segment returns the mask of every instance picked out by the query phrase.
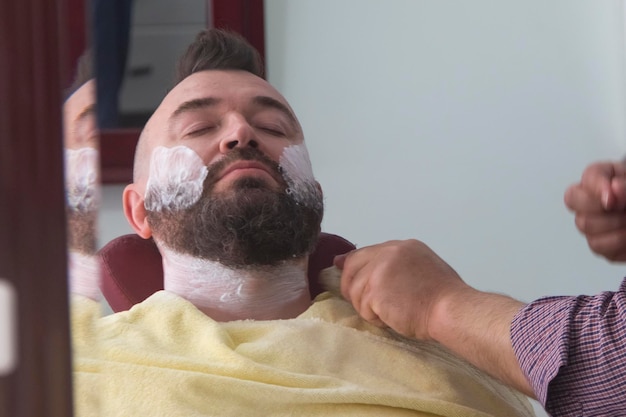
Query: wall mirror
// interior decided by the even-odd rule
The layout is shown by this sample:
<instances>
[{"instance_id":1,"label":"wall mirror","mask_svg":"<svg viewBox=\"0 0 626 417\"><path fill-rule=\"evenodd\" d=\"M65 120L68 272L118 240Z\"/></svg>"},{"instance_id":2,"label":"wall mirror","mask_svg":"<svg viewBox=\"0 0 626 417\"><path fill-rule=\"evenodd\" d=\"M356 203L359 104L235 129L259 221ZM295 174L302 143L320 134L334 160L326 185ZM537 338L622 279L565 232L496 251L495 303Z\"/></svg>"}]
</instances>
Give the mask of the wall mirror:
<instances>
[{"instance_id":1,"label":"wall mirror","mask_svg":"<svg viewBox=\"0 0 626 417\"><path fill-rule=\"evenodd\" d=\"M106 13L94 14L94 41L97 46L96 64L99 69L98 86L99 119L101 131L102 180L104 184L126 183L131 181L134 149L141 127L166 93L173 77L175 61L193 39L197 32L207 26L227 28L241 33L263 54L265 49L264 38L263 0L188 0L183 3L171 0L152 1L146 0L125 0L117 2L94 1L94 12L100 2L110 12L120 14L128 26L118 27L118 36L108 35L109 26L98 22ZM120 3L115 7L111 7L110 3ZM117 38L117 43L112 42L110 38Z\"/></svg>"},{"instance_id":2,"label":"wall mirror","mask_svg":"<svg viewBox=\"0 0 626 417\"><path fill-rule=\"evenodd\" d=\"M562 204L562 192L593 160L620 157L624 149L624 72L623 2L590 3L583 0L540 1L497 3L485 0L464 4L452 2L402 1L392 4L370 1L268 1L268 45L274 45L271 72L279 89L289 98L307 132L312 158L325 155L324 164L315 167L330 206L325 220L327 228L362 245L392 238L419 237L440 251L477 287L519 295L525 299L556 293L594 293L614 286L619 266L606 266L590 255ZM63 201L55 193L62 188L61 167L51 155L60 156L60 84L51 55L61 54L54 21L60 4L69 17L69 48L62 54L78 58L87 43L72 23L85 23L86 8L82 0L49 1L0 1L0 60L12 65L0 65L3 92L0 140L0 278L33 297L17 299L21 317L38 319L40 324L24 328L21 356L36 355L19 376L0 377L0 414L10 416L32 415L39 385L51 371L58 373L68 358L59 353L64 317L48 305L53 295L63 304L67 295L58 288L66 257ZM146 108L121 91L122 124L101 130L101 180L106 184L126 183L131 179L133 151L140 130L128 121L140 119ZM204 21L212 25L230 10L246 22L241 6L258 2L208 0ZM157 72L138 57L128 59L131 77L138 82ZM51 332L57 343L37 352L37 341ZM33 107L20 116L13 112L25 101ZM380 113L391 110L393 124L380 120ZM18 400L28 412L8 408ZM21 48L16 45L30 45L35 37L42 46ZM367 53L373 49L380 55L374 59Z\"/></svg>"}]
</instances>

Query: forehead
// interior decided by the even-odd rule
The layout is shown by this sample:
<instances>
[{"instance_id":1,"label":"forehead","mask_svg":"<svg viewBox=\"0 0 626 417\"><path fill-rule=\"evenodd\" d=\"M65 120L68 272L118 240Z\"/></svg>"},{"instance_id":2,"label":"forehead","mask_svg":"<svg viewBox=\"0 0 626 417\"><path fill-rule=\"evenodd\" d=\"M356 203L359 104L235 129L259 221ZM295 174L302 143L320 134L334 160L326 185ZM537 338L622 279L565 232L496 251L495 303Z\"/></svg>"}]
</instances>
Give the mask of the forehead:
<instances>
[{"instance_id":1,"label":"forehead","mask_svg":"<svg viewBox=\"0 0 626 417\"><path fill-rule=\"evenodd\" d=\"M93 79L88 81L75 91L65 102L63 106L63 110L66 116L73 121L78 116L89 107L94 105L96 100L95 81Z\"/></svg>"},{"instance_id":2,"label":"forehead","mask_svg":"<svg viewBox=\"0 0 626 417\"><path fill-rule=\"evenodd\" d=\"M244 104L254 96L269 96L279 101L290 108L284 97L266 81L246 71L234 70L229 71L219 70L209 70L192 74L173 88L164 99L154 115L158 118L168 118L183 103L191 100L209 97L214 97L233 105Z\"/></svg>"}]
</instances>

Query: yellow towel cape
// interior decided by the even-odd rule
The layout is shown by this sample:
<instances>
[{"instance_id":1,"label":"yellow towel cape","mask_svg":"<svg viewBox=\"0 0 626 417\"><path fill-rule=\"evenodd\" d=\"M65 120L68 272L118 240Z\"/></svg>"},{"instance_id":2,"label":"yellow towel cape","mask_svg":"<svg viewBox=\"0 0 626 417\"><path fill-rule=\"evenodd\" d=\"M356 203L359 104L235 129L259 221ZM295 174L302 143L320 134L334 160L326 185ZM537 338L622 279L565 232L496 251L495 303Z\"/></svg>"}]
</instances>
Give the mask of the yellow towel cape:
<instances>
[{"instance_id":1,"label":"yellow towel cape","mask_svg":"<svg viewBox=\"0 0 626 417\"><path fill-rule=\"evenodd\" d=\"M98 370L101 378L91 387L92 379L79 378L75 395L90 398L97 394L101 417L135 416L238 416L469 416L533 416L533 411L525 397L507 388L435 344L425 343L407 344L364 322L346 301L323 294L303 315L291 320L216 322L176 295L161 291L126 312L97 319L98 349L79 349L75 360L76 372L82 374Z\"/></svg>"},{"instance_id":2,"label":"yellow towel cape","mask_svg":"<svg viewBox=\"0 0 626 417\"><path fill-rule=\"evenodd\" d=\"M94 300L78 295L72 294L70 308L71 327L74 368L73 378L74 392L74 415L78 417L102 417L100 404L101 392L100 386L103 382L104 375L100 367L102 363L100 355L99 341L100 337L96 328L98 321L102 314L100 304Z\"/></svg>"}]
</instances>

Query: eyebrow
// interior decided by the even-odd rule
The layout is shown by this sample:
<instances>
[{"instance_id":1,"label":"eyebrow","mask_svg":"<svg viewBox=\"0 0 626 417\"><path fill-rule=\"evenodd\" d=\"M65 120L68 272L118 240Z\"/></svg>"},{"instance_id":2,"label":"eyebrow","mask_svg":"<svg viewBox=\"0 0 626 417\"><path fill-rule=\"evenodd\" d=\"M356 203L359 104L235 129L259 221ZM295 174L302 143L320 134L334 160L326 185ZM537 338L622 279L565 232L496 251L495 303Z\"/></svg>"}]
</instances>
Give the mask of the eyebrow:
<instances>
[{"instance_id":1,"label":"eyebrow","mask_svg":"<svg viewBox=\"0 0 626 417\"><path fill-rule=\"evenodd\" d=\"M261 106L275 109L280 111L286 115L296 127L298 124L297 120L293 114L287 106L281 102L271 97L267 96L255 96L252 101L256 104Z\"/></svg>"},{"instance_id":2,"label":"eyebrow","mask_svg":"<svg viewBox=\"0 0 626 417\"><path fill-rule=\"evenodd\" d=\"M96 110L96 106L95 104L91 104L86 107L79 113L75 119L75 121L80 121L91 115L95 114Z\"/></svg>"},{"instance_id":3,"label":"eyebrow","mask_svg":"<svg viewBox=\"0 0 626 417\"><path fill-rule=\"evenodd\" d=\"M187 112L214 106L222 102L222 99L214 97L206 97L202 98L194 99L181 103L169 117L170 121L176 118L180 115ZM256 96L252 98L252 103L262 107L275 109L278 110L287 116L293 124L296 129L299 125L296 118L288 107L277 99L267 96Z\"/></svg>"},{"instance_id":4,"label":"eyebrow","mask_svg":"<svg viewBox=\"0 0 626 417\"><path fill-rule=\"evenodd\" d=\"M184 102L178 106L176 110L171 114L169 118L170 120L175 118L181 114L186 112L200 109L217 105L222 100L215 97L205 97L191 100Z\"/></svg>"}]
</instances>

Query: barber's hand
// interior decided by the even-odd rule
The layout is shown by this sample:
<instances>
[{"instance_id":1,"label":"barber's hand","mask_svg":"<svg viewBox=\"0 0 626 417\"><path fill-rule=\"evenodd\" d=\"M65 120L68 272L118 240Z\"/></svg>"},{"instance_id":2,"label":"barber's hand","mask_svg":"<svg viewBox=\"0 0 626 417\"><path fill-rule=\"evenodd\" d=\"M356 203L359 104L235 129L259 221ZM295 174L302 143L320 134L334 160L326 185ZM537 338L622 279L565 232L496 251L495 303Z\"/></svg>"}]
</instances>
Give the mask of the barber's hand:
<instances>
[{"instance_id":1,"label":"barber's hand","mask_svg":"<svg viewBox=\"0 0 626 417\"><path fill-rule=\"evenodd\" d=\"M575 214L575 222L577 227L585 236L592 251L612 261L626 261L626 166L620 162L599 162L588 166L583 173L580 183L572 185L567 189L564 198L566 206Z\"/></svg>"},{"instance_id":2,"label":"barber's hand","mask_svg":"<svg viewBox=\"0 0 626 417\"><path fill-rule=\"evenodd\" d=\"M423 340L432 340L432 334L429 330L429 320L434 313L438 302L448 295L457 291L471 290L452 268L423 243L416 240L392 241L363 248L335 258L335 265L342 270L341 287L342 294L365 320L376 325L382 326L386 325L402 335Z\"/></svg>"}]
</instances>

